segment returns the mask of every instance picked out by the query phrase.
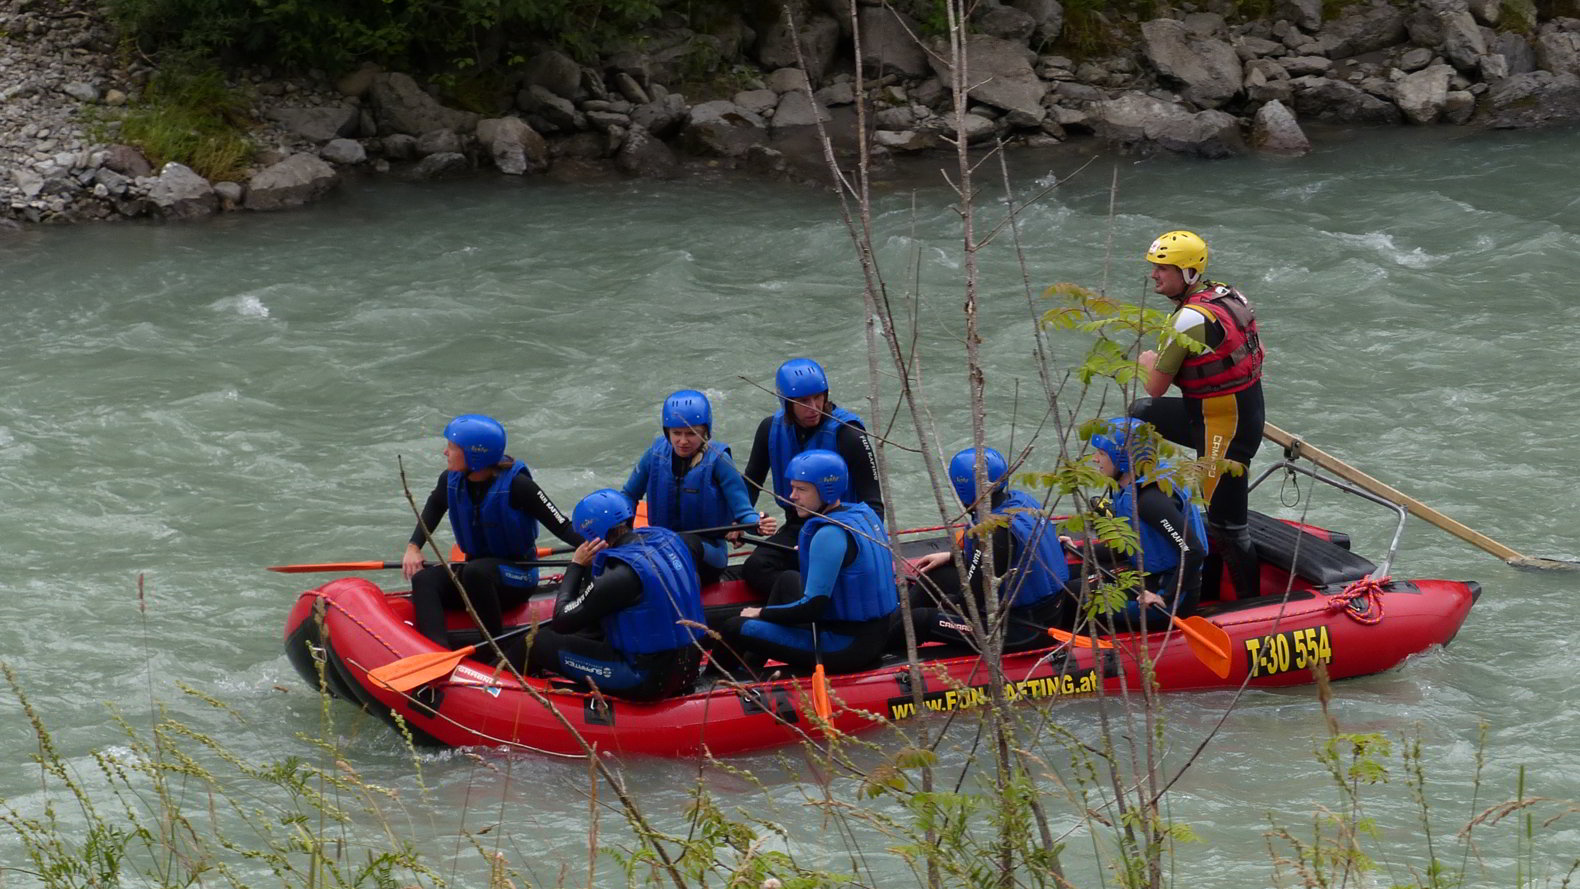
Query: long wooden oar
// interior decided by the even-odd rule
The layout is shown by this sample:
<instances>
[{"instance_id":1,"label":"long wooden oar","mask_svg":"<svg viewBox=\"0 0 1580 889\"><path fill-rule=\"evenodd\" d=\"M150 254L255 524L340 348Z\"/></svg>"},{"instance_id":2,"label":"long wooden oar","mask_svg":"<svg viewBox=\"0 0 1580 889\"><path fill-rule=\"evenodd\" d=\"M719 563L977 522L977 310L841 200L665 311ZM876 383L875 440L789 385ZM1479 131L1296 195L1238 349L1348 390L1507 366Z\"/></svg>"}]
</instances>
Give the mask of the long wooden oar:
<instances>
[{"instance_id":1,"label":"long wooden oar","mask_svg":"<svg viewBox=\"0 0 1580 889\"><path fill-rule=\"evenodd\" d=\"M1580 562L1527 556L1460 523L1308 443L1302 439L1270 423L1265 423L1263 434L1265 438L1285 448L1286 452L1296 457L1302 457L1369 492L1404 508L1411 514L1503 560L1510 566L1554 570L1580 570Z\"/></svg>"},{"instance_id":2,"label":"long wooden oar","mask_svg":"<svg viewBox=\"0 0 1580 889\"><path fill-rule=\"evenodd\" d=\"M402 693L448 675L459 663L478 649L480 645L469 645L453 651L435 651L409 656L374 669L368 673L368 679L376 685L397 693ZM530 632L536 625L527 625L504 632L494 637L496 643L515 636Z\"/></svg>"},{"instance_id":3,"label":"long wooden oar","mask_svg":"<svg viewBox=\"0 0 1580 889\"><path fill-rule=\"evenodd\" d=\"M269 566L267 570L282 573L350 572L401 569L404 563L398 561L348 561L344 562L317 563ZM558 560L533 560L508 563L518 567L564 567L570 565L570 561ZM423 566L428 567L437 564L424 561Z\"/></svg>"}]
</instances>

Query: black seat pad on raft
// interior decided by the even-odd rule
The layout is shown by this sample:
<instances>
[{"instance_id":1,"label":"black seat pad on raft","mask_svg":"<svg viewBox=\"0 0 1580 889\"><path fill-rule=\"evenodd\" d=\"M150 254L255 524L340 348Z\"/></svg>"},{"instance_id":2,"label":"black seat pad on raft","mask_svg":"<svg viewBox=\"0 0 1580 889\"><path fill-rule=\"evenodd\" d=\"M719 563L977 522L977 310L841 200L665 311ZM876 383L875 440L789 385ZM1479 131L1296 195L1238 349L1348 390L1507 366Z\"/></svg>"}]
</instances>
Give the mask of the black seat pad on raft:
<instances>
[{"instance_id":1,"label":"black seat pad on raft","mask_svg":"<svg viewBox=\"0 0 1580 889\"><path fill-rule=\"evenodd\" d=\"M1375 564L1345 547L1300 530L1284 522L1251 510L1248 514L1248 527L1259 561L1278 567L1317 586L1346 584L1366 577L1376 569Z\"/></svg>"}]
</instances>

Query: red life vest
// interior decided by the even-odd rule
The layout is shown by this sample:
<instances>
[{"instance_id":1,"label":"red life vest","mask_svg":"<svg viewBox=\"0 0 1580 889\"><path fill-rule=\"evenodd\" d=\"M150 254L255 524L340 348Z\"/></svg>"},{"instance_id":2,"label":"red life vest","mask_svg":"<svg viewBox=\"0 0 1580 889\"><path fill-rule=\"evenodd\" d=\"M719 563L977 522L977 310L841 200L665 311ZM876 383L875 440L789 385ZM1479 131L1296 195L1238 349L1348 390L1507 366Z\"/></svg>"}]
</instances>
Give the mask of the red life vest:
<instances>
[{"instance_id":1,"label":"red life vest","mask_svg":"<svg viewBox=\"0 0 1580 889\"><path fill-rule=\"evenodd\" d=\"M1185 397L1200 399L1243 391L1260 380L1264 353L1259 336L1253 307L1245 296L1227 285L1214 284L1188 295L1182 304L1208 313L1223 329L1223 338L1217 347L1207 352L1191 355L1185 359L1174 379Z\"/></svg>"}]
</instances>

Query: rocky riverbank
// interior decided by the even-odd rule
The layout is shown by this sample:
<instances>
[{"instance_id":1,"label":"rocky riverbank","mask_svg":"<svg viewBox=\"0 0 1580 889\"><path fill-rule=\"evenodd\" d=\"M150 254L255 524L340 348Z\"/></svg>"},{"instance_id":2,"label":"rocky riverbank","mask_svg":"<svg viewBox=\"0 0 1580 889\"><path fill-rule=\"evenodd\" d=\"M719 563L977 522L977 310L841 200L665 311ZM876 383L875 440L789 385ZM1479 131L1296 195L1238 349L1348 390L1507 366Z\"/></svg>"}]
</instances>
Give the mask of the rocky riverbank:
<instances>
[{"instance_id":1,"label":"rocky riverbank","mask_svg":"<svg viewBox=\"0 0 1580 889\"><path fill-rule=\"evenodd\" d=\"M980 5L966 49L970 105L962 121L954 115L947 50L920 23L884 5L862 5L858 14L866 95L857 96L853 31L840 0L786 0L765 20L734 19L702 34L666 20L633 46L611 48L593 66L549 48L522 63L488 114L458 109L442 88L370 65L332 78L319 72L283 79L265 71L236 73L232 83L254 121L255 156L236 181L209 181L179 163L154 167L140 149L118 142L121 116L141 99L154 72L148 62L117 52L117 37L91 0L0 0L0 221L61 222L146 217L184 219L237 210L270 210L302 205L327 193L351 170L425 178L474 173L525 176L593 171L636 177L672 178L723 166L773 175L816 177L823 158L811 136L819 122L848 142L856 130L856 101L865 100L877 158L944 150L961 125L972 144L1048 145L1093 138L1130 152L1179 152L1212 159L1257 151L1299 155L1311 147L1302 124L1527 127L1580 122L1580 0L1429 0L1402 5L1366 0L1325 19L1322 0L1277 0L1272 20L1230 21L1208 1L1144 21L1110 22L1119 49L1080 60L1038 49L1055 45L1066 22L1059 0L1014 0Z\"/></svg>"}]
</instances>

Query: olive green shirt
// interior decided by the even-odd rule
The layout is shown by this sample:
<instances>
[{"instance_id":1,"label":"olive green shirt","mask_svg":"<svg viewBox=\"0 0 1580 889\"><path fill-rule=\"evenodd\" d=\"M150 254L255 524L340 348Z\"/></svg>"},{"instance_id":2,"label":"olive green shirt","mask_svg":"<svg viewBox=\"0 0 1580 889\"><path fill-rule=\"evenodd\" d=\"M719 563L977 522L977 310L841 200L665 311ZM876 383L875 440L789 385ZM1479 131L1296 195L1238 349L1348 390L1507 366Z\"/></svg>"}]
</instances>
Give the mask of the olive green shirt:
<instances>
[{"instance_id":1,"label":"olive green shirt","mask_svg":"<svg viewBox=\"0 0 1580 889\"><path fill-rule=\"evenodd\" d=\"M1177 374L1184 361L1193 354L1185 344L1184 339L1192 340L1203 345L1208 345L1207 325L1213 318L1206 311L1187 306L1179 309L1170 319L1171 327L1180 336L1168 344L1160 346L1158 357L1154 366L1157 371L1171 377Z\"/></svg>"}]
</instances>

